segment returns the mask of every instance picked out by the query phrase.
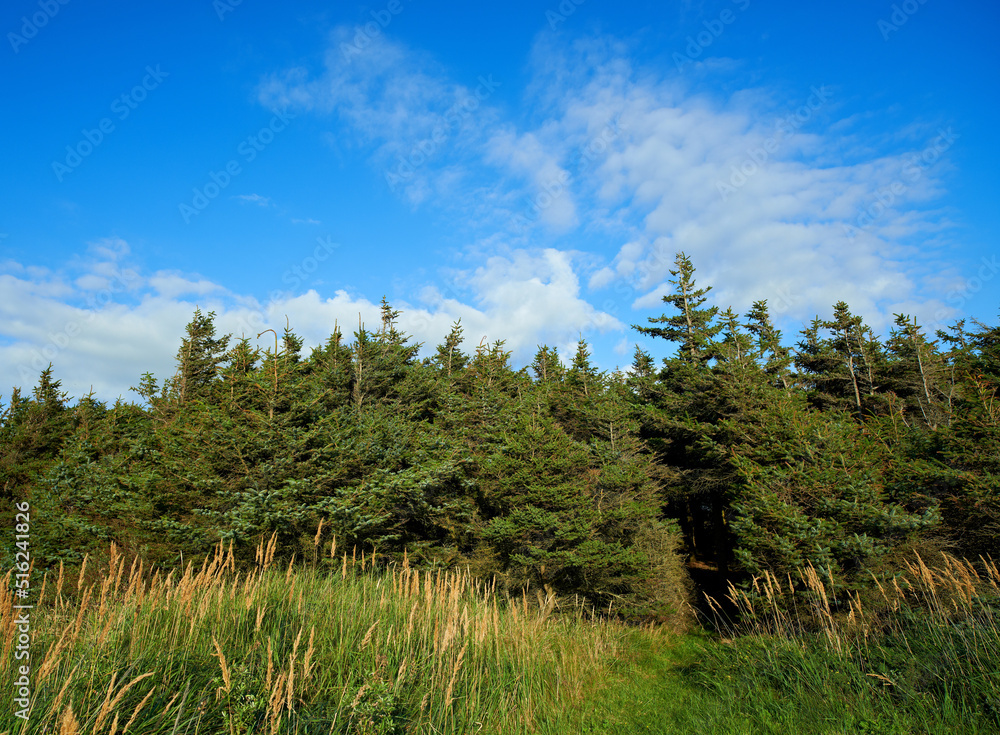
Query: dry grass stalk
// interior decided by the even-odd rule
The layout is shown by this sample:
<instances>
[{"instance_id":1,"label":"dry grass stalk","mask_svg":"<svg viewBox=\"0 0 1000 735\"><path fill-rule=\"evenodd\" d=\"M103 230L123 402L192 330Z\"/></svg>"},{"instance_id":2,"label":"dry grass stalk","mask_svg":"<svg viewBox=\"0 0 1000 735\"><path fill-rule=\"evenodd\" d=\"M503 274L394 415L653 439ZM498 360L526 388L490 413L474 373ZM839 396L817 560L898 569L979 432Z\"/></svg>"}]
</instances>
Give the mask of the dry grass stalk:
<instances>
[{"instance_id":1,"label":"dry grass stalk","mask_svg":"<svg viewBox=\"0 0 1000 735\"><path fill-rule=\"evenodd\" d=\"M280 673L271 691L269 702L270 717L273 723L279 718L286 698L285 686L287 678L285 674Z\"/></svg>"},{"instance_id":2,"label":"dry grass stalk","mask_svg":"<svg viewBox=\"0 0 1000 735\"><path fill-rule=\"evenodd\" d=\"M371 640L373 632L378 625L382 619L377 619L371 626L366 633L359 647L359 650L364 650Z\"/></svg>"},{"instance_id":3,"label":"dry grass stalk","mask_svg":"<svg viewBox=\"0 0 1000 735\"><path fill-rule=\"evenodd\" d=\"M71 671L66 678L49 711L47 717L53 715L59 711L59 707L66 692L75 675L80 665L79 662Z\"/></svg>"},{"instance_id":4,"label":"dry grass stalk","mask_svg":"<svg viewBox=\"0 0 1000 735\"><path fill-rule=\"evenodd\" d=\"M455 662L445 694L445 707L450 708L453 701L452 693L455 682L462 665L467 648L467 642L461 649Z\"/></svg>"},{"instance_id":5,"label":"dry grass stalk","mask_svg":"<svg viewBox=\"0 0 1000 735\"><path fill-rule=\"evenodd\" d=\"M89 557L89 554L85 554L78 576L77 587L78 593L82 588L86 568Z\"/></svg>"},{"instance_id":6,"label":"dry grass stalk","mask_svg":"<svg viewBox=\"0 0 1000 735\"><path fill-rule=\"evenodd\" d=\"M303 679L308 681L312 668L311 660L315 651L314 647L315 627L311 625L310 636L303 664Z\"/></svg>"},{"instance_id":7,"label":"dry grass stalk","mask_svg":"<svg viewBox=\"0 0 1000 735\"><path fill-rule=\"evenodd\" d=\"M73 630L73 635L74 643L79 635L83 622L84 614L93 591L93 586L90 586L84 591L82 600L80 601L78 613L75 622Z\"/></svg>"},{"instance_id":8,"label":"dry grass stalk","mask_svg":"<svg viewBox=\"0 0 1000 735\"><path fill-rule=\"evenodd\" d=\"M127 733L129 729L138 717L139 714L145 706L156 690L156 686L154 685L143 699L139 703L134 711L132 716L126 724L122 732Z\"/></svg>"},{"instance_id":9,"label":"dry grass stalk","mask_svg":"<svg viewBox=\"0 0 1000 735\"><path fill-rule=\"evenodd\" d=\"M64 710L60 719L60 730L59 735L79 735L79 724L72 710L72 702Z\"/></svg>"},{"instance_id":10,"label":"dry grass stalk","mask_svg":"<svg viewBox=\"0 0 1000 735\"><path fill-rule=\"evenodd\" d=\"M212 642L216 652L213 656L218 658L221 671L225 685L224 690L227 694L231 691L231 680L228 665L224 654L219 643L213 635ZM221 686L216 693L217 697L220 691L224 691Z\"/></svg>"},{"instance_id":11,"label":"dry grass stalk","mask_svg":"<svg viewBox=\"0 0 1000 735\"><path fill-rule=\"evenodd\" d=\"M265 689L270 690L271 686L273 671L273 657L272 642L270 638L268 639L267 658L267 665L266 674Z\"/></svg>"}]
</instances>

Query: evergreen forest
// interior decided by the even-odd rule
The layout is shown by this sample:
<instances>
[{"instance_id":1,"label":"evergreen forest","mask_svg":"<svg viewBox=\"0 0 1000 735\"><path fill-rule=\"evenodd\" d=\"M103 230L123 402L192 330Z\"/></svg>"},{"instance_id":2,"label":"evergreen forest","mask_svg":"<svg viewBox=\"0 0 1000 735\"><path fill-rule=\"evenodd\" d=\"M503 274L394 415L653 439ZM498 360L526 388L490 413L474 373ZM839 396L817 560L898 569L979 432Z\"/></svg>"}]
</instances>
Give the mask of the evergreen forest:
<instances>
[{"instance_id":1,"label":"evergreen forest","mask_svg":"<svg viewBox=\"0 0 1000 735\"><path fill-rule=\"evenodd\" d=\"M325 556L334 580L381 573L404 590L403 573L458 579L544 618L615 627L622 641L642 630L650 641L691 634L669 654L678 668L702 667L715 655L714 682L779 657L777 642L764 653L752 648L787 622L798 636L840 630L865 609L897 610L923 571L943 585L938 563L981 580L962 620L989 628L1000 605L990 575L1000 534L1000 325L962 319L931 334L908 314L898 314L887 334L878 334L843 301L790 336L782 334L763 299L742 315L714 303L689 256L679 253L661 313L632 328L658 349L636 350L627 370L598 370L582 337L571 356L541 345L529 366L515 367L503 341L470 340L457 321L431 355L399 328L400 312L383 298L380 322L346 334L336 325L326 342L308 352L289 324L268 349L217 330L214 313L195 310L178 347L173 376L138 375L129 400L69 399L49 366L32 388L14 389L0 407L0 476L4 569L15 568L15 506L30 505L34 588L72 570L83 583L120 557L166 573L214 568L222 553L232 571L248 574L263 561L283 569ZM885 718L894 708L956 706L955 722L981 722L984 733L1000 714L1000 646L994 634L977 689L951 691L896 664L858 663L861 680L889 704L872 710L869 724L829 732L913 732ZM403 686L406 668L372 659L347 698L341 730L324 719L324 732L404 732L426 706ZM211 732L254 732L265 716L233 708L232 699ZM431 732L472 730L471 720L435 720ZM184 732L181 713L142 732ZM214 671L227 660L209 641L204 643ZM436 712L453 707L455 673ZM230 661L220 691L235 692ZM540 729L538 713L520 720L518 727ZM713 651L735 638L733 660ZM752 732L790 732L761 720ZM64 701L52 710L69 733ZM895 699L905 679L913 701ZM97 732L97 713L78 731ZM955 661L972 656L964 643L955 650ZM915 609L907 626L932 614ZM875 624L864 635L890 634ZM316 732L303 719L295 732Z\"/></svg>"}]
</instances>

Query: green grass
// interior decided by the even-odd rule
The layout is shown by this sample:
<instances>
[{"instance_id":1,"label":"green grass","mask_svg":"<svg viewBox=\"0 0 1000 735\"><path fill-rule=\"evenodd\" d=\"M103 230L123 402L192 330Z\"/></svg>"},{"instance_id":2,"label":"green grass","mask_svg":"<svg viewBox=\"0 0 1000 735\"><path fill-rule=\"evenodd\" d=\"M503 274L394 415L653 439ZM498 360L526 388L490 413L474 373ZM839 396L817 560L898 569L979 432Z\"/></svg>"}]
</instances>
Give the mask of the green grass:
<instances>
[{"instance_id":1,"label":"green grass","mask_svg":"<svg viewBox=\"0 0 1000 735\"><path fill-rule=\"evenodd\" d=\"M924 697L904 703L878 681L866 682L863 673L845 668L843 660L829 656L821 647L809 648L784 640L735 641L725 644L701 635L683 636L667 642L644 633L633 638L628 659L616 666L604 689L592 701L563 716L547 732L619 735L638 733L673 735L711 733L720 735L809 734L909 735L914 734L998 733L998 720L947 698Z\"/></svg>"},{"instance_id":2,"label":"green grass","mask_svg":"<svg viewBox=\"0 0 1000 735\"><path fill-rule=\"evenodd\" d=\"M553 598L507 598L462 574L432 574L396 567L377 571L346 558L277 570L262 547L257 570L237 574L224 554L185 574L151 575L116 558L88 584L48 579L33 621L32 712L27 726L14 717L12 688L0 690L0 735L55 732L59 735L306 733L549 733L876 734L880 735L1000 732L1000 635L995 614L1000 611L996 567L980 578L971 565L948 560L939 570L913 565L869 611L854 597L848 613L832 614L819 586L803 608L766 582L757 598L736 595L745 622L728 638L590 621L570 610L558 615ZM6 642L14 639L12 600L5 584L0 606L0 626ZM0 681L13 681L15 662L8 647L0 664Z\"/></svg>"},{"instance_id":3,"label":"green grass","mask_svg":"<svg viewBox=\"0 0 1000 735\"><path fill-rule=\"evenodd\" d=\"M984 562L981 576L971 564L946 557L941 568L928 569L921 560L883 594L881 606L867 613L856 596L847 613L834 616L823 601L825 592L815 575L810 591L816 594L799 607L793 599L783 599L776 584L752 602L749 596L732 595L742 603L743 622L732 639L702 634L679 637L646 632L628 637L612 678L587 708L581 708L562 720L559 731L602 733L830 734L893 735L983 734L1000 732L1000 599L996 566Z\"/></svg>"},{"instance_id":4,"label":"green grass","mask_svg":"<svg viewBox=\"0 0 1000 735\"><path fill-rule=\"evenodd\" d=\"M35 694L28 727L15 718L11 687L0 690L0 732L72 734L141 733L350 733L377 735L397 733L528 732L560 708L583 697L587 686L615 656L619 627L590 623L576 615L552 616L554 599L500 599L492 590L462 574L430 574L399 567L376 572L346 558L333 564L235 574L221 555L200 570L151 579L115 559L91 587L48 583L44 598L36 613L31 677ZM0 604L0 627L13 639L11 597ZM11 655L0 663L1 680L15 679Z\"/></svg>"}]
</instances>

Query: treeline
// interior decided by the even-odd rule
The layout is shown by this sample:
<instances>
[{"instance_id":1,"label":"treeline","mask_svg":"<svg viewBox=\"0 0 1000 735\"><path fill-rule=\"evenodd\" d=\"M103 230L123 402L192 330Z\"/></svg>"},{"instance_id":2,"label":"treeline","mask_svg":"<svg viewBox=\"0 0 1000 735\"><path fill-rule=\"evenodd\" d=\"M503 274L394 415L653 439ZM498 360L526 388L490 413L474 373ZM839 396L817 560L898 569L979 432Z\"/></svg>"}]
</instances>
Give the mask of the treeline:
<instances>
[{"instance_id":1,"label":"treeline","mask_svg":"<svg viewBox=\"0 0 1000 735\"><path fill-rule=\"evenodd\" d=\"M469 567L476 575L495 575L514 589L529 584L637 616L667 618L681 614L690 589L681 559L692 559L730 579L812 566L838 590L867 584L897 568L906 554L946 551L973 558L995 553L1000 532L1000 328L960 321L930 338L912 319L899 314L887 340L882 340L844 303L835 304L832 320L815 319L788 347L761 300L744 316L708 304L708 289L697 287L690 258L677 255L667 313L635 329L678 346L659 362L637 347L630 371L609 373L595 369L583 339L567 365L555 349L541 346L529 368L513 369L503 341L466 350L458 322L430 358L418 359L419 346L397 328L399 313L383 300L380 326L355 331L349 342L338 329L308 356L290 328L267 350L216 332L213 314L196 311L177 354L177 373L163 382L147 372L133 389L144 402L107 404L87 395L71 406L48 368L29 398L15 389L0 418L0 484L5 501L30 501L33 517L31 546L37 565L76 563L114 543L163 567L201 557L221 539L249 560L258 538L277 532L281 550L307 554L318 537L336 536L339 546L387 560L403 556L426 568Z\"/></svg>"}]
</instances>

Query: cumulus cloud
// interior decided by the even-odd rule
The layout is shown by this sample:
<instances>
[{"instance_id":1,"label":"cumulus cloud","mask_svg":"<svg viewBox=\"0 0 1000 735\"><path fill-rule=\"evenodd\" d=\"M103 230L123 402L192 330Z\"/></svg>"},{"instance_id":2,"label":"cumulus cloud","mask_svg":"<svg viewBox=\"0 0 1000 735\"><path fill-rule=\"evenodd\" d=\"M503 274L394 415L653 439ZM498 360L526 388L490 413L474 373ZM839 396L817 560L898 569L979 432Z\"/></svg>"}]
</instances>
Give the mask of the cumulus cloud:
<instances>
[{"instance_id":1,"label":"cumulus cloud","mask_svg":"<svg viewBox=\"0 0 1000 735\"><path fill-rule=\"evenodd\" d=\"M312 289L300 295L280 294L265 304L193 274L161 271L145 276L139 268L118 262L116 253L104 252L112 260L87 262L84 273L48 272L41 278L16 262L7 261L0 276L0 334L7 342L0 345L0 386L31 388L50 361L65 390L76 399L93 389L97 397L114 401L149 370L162 379L173 375L177 348L195 308L216 312L217 333L245 337L266 348L270 335L256 336L270 327L281 331L287 321L308 347L322 344L337 326L349 336L360 322L370 331L378 328L381 316L380 303L342 289L327 297ZM425 285L412 300L392 303L402 314L398 327L424 345L421 353L428 356L459 318L465 328L470 353L483 338L490 342L502 338L518 360L527 361L540 342L570 346L583 331L621 331L625 327L614 316L597 310L581 297L573 253L547 249L535 252L513 251L506 257L492 257L482 266L453 275L460 287ZM108 279L98 275L111 267L119 277Z\"/></svg>"}]
</instances>

